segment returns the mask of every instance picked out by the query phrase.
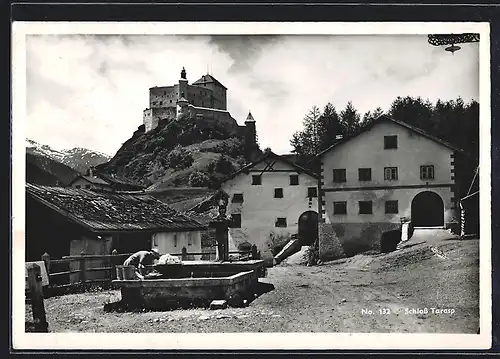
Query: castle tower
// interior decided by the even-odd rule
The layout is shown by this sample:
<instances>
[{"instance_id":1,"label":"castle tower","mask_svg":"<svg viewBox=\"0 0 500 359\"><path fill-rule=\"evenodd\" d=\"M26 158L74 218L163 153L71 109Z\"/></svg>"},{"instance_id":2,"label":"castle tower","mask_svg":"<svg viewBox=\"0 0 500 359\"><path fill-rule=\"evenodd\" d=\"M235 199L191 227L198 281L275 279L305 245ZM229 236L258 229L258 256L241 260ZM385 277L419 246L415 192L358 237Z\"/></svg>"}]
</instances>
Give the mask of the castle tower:
<instances>
[{"instance_id":1,"label":"castle tower","mask_svg":"<svg viewBox=\"0 0 500 359\"><path fill-rule=\"evenodd\" d=\"M249 111L248 115L244 123L245 123L245 142L248 147L251 148L255 147L257 143L257 139L255 121L250 111Z\"/></svg>"},{"instance_id":2,"label":"castle tower","mask_svg":"<svg viewBox=\"0 0 500 359\"><path fill-rule=\"evenodd\" d=\"M176 119L178 119L182 117L186 117L188 115L189 105L188 107L189 103L184 97L181 97L177 102L177 112Z\"/></svg>"},{"instance_id":3,"label":"castle tower","mask_svg":"<svg viewBox=\"0 0 500 359\"><path fill-rule=\"evenodd\" d=\"M182 98L186 99L188 96L188 82L185 68L183 66L181 73L181 79L180 77L179 82L178 90L179 90L178 94L178 98L179 102Z\"/></svg>"}]
</instances>

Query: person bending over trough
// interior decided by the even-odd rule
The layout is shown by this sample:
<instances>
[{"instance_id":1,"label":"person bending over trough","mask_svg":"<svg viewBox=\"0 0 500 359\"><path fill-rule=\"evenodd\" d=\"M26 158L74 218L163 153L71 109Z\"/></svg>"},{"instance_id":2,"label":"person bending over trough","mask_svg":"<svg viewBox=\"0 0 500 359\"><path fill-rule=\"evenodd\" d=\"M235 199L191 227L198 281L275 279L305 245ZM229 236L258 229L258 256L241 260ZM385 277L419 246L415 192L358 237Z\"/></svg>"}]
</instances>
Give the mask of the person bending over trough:
<instances>
[{"instance_id":1,"label":"person bending over trough","mask_svg":"<svg viewBox=\"0 0 500 359\"><path fill-rule=\"evenodd\" d=\"M136 270L142 275L144 275L146 267L153 264L155 259L159 259L160 255L156 248L148 251L144 250L143 251L139 251L133 254L127 259L124 261L123 266L135 266Z\"/></svg>"}]
</instances>

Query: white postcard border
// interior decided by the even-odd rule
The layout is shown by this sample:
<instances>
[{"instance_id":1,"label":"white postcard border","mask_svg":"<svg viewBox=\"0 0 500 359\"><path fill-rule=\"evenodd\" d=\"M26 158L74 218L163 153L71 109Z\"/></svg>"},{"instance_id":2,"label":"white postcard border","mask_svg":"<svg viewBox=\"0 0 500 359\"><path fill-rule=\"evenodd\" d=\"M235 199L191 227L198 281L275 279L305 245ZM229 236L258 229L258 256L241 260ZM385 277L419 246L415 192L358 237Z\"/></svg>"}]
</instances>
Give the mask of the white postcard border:
<instances>
[{"instance_id":1,"label":"white postcard border","mask_svg":"<svg viewBox=\"0 0 500 359\"><path fill-rule=\"evenodd\" d=\"M166 23L114 22L13 22L12 27L12 96L13 100L12 113L12 218L13 222L12 261L12 340L14 349L154 349L158 350L177 349L413 349L486 349L491 347L491 171L490 42L489 23L469 22L442 23L438 22L390 22L334 22L330 23L310 22L294 23L278 22L172 22ZM162 334L44 333L25 333L24 322L24 271L25 185L25 140L24 121L26 113L26 55L25 36L32 34L159 34L168 35L263 34L317 35L324 34L348 35L458 33L472 32L480 34L480 169L480 201L481 211L480 234L480 334L346 333L260 333Z\"/></svg>"}]
</instances>

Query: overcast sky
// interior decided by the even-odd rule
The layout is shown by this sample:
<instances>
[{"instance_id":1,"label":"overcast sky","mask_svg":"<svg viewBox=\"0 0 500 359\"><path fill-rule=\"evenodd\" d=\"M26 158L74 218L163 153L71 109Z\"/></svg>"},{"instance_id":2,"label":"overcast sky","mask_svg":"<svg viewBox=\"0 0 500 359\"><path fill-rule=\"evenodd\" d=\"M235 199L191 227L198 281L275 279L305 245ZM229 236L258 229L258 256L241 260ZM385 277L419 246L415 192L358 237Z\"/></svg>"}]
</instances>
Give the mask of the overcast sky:
<instances>
[{"instance_id":1,"label":"overcast sky","mask_svg":"<svg viewBox=\"0 0 500 359\"><path fill-rule=\"evenodd\" d=\"M36 35L26 37L27 55L27 115L26 134L28 138L58 149L84 147L113 155L142 123L142 112L148 105L150 87L172 85L179 80L181 67L186 67L188 81L193 82L208 71L228 88L228 111L242 125L250 109L255 119L261 148L270 147L277 153L291 152L289 141L293 133L301 128L303 117L314 104L322 108L330 101L340 111L350 100L361 113L381 107L385 112L397 96L419 96L432 101L457 99L460 95L466 102L479 99L479 43L461 44L462 49L454 54L444 51L444 47L435 47L428 44L426 36L391 35L349 36L158 36L141 35L125 36Z\"/></svg>"}]
</instances>

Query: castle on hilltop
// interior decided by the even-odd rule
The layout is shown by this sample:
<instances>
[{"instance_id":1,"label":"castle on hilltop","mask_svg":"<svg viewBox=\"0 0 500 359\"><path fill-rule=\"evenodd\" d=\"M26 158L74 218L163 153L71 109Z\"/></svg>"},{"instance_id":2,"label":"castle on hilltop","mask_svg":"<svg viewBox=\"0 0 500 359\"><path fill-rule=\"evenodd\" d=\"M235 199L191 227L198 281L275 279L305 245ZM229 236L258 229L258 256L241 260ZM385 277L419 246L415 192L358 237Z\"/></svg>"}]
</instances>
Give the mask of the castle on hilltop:
<instances>
[{"instance_id":1,"label":"castle on hilltop","mask_svg":"<svg viewBox=\"0 0 500 359\"><path fill-rule=\"evenodd\" d=\"M239 126L227 110L227 88L211 75L207 74L191 84L188 83L186 71L183 67L178 83L170 86L155 87L149 88L149 108L144 109L143 118L144 132L148 132L156 128L161 120L177 118L178 119L186 116L208 120L213 120L228 124L228 127L234 127L234 132L243 136L248 143L257 144L255 121L250 111L246 119L244 126Z\"/></svg>"}]
</instances>

